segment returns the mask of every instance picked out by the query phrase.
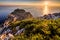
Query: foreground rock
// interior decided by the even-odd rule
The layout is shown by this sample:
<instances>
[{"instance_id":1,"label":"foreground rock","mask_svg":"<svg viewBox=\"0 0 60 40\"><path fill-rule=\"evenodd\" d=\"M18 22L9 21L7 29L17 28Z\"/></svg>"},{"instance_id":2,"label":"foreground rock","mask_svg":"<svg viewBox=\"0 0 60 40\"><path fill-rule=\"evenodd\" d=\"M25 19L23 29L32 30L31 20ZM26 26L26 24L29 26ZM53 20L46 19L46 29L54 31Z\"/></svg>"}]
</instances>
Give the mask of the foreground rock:
<instances>
[{"instance_id":1,"label":"foreground rock","mask_svg":"<svg viewBox=\"0 0 60 40\"><path fill-rule=\"evenodd\" d=\"M8 33L10 34L3 34L0 36L0 40L13 40L14 36L15 35Z\"/></svg>"}]
</instances>

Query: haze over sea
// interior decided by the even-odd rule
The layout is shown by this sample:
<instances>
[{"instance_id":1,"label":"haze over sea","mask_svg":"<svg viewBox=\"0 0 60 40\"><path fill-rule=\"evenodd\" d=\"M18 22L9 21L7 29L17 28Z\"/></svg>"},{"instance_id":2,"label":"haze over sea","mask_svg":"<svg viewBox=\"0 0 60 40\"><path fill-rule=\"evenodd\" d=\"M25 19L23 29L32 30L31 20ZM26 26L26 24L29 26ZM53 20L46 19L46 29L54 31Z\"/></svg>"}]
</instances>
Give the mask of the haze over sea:
<instances>
[{"instance_id":1,"label":"haze over sea","mask_svg":"<svg viewBox=\"0 0 60 40\"><path fill-rule=\"evenodd\" d=\"M26 11L31 13L34 17L38 17L42 15L43 13L44 7L38 6L0 6L0 24L3 20L4 22L4 20L8 15L9 14L15 10L16 8L17 10L17 8L26 10ZM49 13L59 13L60 11L60 6L54 6L52 7L48 7L49 11L48 9Z\"/></svg>"}]
</instances>

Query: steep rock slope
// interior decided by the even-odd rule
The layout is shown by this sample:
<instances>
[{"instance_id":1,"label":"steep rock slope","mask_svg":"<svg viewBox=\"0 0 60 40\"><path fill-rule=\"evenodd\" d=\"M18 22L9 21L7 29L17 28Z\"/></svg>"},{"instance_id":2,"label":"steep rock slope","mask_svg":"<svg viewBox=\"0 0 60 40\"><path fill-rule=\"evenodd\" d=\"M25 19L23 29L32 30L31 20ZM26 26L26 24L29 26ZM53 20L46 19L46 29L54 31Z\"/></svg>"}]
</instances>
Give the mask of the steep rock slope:
<instances>
[{"instance_id":1,"label":"steep rock slope","mask_svg":"<svg viewBox=\"0 0 60 40\"><path fill-rule=\"evenodd\" d=\"M15 9L13 12L8 15L7 19L4 24L5 25L6 25L10 22L14 22L18 20L18 21L30 18L33 18L32 14L29 12L27 12L23 9Z\"/></svg>"}]
</instances>

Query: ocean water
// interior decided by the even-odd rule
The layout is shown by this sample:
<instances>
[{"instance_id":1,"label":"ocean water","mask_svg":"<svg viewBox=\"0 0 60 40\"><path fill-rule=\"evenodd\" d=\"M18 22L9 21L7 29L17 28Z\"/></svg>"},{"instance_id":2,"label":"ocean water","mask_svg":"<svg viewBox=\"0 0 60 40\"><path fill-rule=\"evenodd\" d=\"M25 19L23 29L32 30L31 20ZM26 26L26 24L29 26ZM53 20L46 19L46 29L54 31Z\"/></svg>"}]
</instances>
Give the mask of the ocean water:
<instances>
[{"instance_id":1,"label":"ocean water","mask_svg":"<svg viewBox=\"0 0 60 40\"><path fill-rule=\"evenodd\" d=\"M8 15L9 14L15 10L15 9L20 8L18 9L23 9L27 12L30 12L34 17L38 17L42 15L43 13L44 7L38 6L0 6L0 23L5 20ZM48 9L49 13L59 13L60 11L60 7L57 7L53 6L55 7L50 7L48 8L49 10Z\"/></svg>"}]
</instances>

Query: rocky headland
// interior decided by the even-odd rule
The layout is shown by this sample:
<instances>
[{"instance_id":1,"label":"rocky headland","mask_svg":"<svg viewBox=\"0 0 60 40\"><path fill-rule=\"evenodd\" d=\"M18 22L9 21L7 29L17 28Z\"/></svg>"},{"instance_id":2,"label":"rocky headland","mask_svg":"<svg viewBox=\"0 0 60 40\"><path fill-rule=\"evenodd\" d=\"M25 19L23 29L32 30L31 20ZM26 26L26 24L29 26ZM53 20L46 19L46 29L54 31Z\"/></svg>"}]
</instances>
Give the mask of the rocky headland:
<instances>
[{"instance_id":1,"label":"rocky headland","mask_svg":"<svg viewBox=\"0 0 60 40\"><path fill-rule=\"evenodd\" d=\"M1 40L9 40L9 39L12 39L13 40L14 37L15 35L20 35L21 34L23 35L23 34L29 36L30 33L32 33L35 34L39 32L41 32L45 36L44 30L42 31L39 29L40 26L42 27L43 26L43 29L44 29L44 26L43 25L48 26L44 24L42 25L42 26L40 25L41 23L46 22L44 21L42 22L42 20L40 21L40 19L54 19L54 20L60 18L60 13L53 13L53 14L44 15L40 17L37 17L37 20L25 20L25 19L30 19L31 18L31 19L34 19L33 15L30 12L27 12L24 9L16 9L8 15L7 19L5 21L4 24L1 25L2 27L0 31L0 38ZM49 37L50 35L49 33L47 33ZM26 32L27 34L24 34L24 32ZM34 27L36 28L34 29ZM36 27L36 26L38 26ZM37 28L38 27L38 29ZM25 30L27 30L25 31ZM35 33L35 32L37 32ZM36 19L36 18L35 18ZM23 21L22 21L23 20ZM51 21L51 20L50 20ZM47 22L47 21L46 21ZM39 23L40 23L40 24ZM49 24L49 23L48 24ZM39 25L39 26L38 25ZM51 28L52 29L52 28ZM34 30L33 29L34 29ZM40 31L39 31L40 30ZM27 32L26 32L27 31ZM48 31L47 31L48 32Z\"/></svg>"}]
</instances>

